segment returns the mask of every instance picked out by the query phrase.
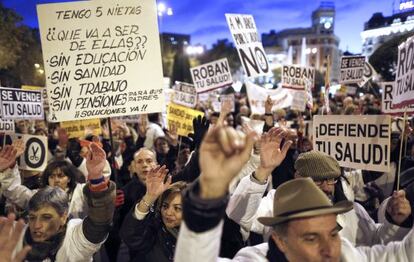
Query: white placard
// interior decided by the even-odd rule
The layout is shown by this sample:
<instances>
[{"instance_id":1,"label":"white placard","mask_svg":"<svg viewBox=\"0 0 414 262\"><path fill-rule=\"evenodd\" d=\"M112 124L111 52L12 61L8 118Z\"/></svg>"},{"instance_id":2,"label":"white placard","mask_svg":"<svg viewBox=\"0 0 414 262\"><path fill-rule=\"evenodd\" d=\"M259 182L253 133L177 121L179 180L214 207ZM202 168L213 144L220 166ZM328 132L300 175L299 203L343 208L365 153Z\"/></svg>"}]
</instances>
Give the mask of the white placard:
<instances>
[{"instance_id":1,"label":"white placard","mask_svg":"<svg viewBox=\"0 0 414 262\"><path fill-rule=\"evenodd\" d=\"M342 58L341 56L340 77L340 84L345 84L358 83L362 81L363 81L364 70L365 62L365 56L343 56Z\"/></svg>"},{"instance_id":2,"label":"white placard","mask_svg":"<svg viewBox=\"0 0 414 262\"><path fill-rule=\"evenodd\" d=\"M262 44L259 37L254 19L252 15L242 14L225 14L228 25L238 52L239 56L247 77L252 77L263 76L271 74L270 67Z\"/></svg>"},{"instance_id":3,"label":"white placard","mask_svg":"<svg viewBox=\"0 0 414 262\"><path fill-rule=\"evenodd\" d=\"M383 82L380 84L382 88L382 99L381 108L383 113L388 114L399 115L404 114L405 109L406 107L400 108L395 108L393 105L393 98L395 82ZM411 114L414 113L414 104L411 104L407 106L407 112L407 113Z\"/></svg>"},{"instance_id":4,"label":"white placard","mask_svg":"<svg viewBox=\"0 0 414 262\"><path fill-rule=\"evenodd\" d=\"M292 102L292 96L288 90L283 88L271 89L266 89L259 86L250 82L246 82L247 93L252 114L265 114L265 103L269 95L273 102L272 112L277 109L284 108L291 106Z\"/></svg>"},{"instance_id":5,"label":"white placard","mask_svg":"<svg viewBox=\"0 0 414 262\"><path fill-rule=\"evenodd\" d=\"M51 122L120 116L156 112L160 112L165 108L163 90L163 78L156 4L153 0L120 0L118 1L83 1L66 3L44 4L37 6L43 54L45 64L46 82L49 98Z\"/></svg>"},{"instance_id":6,"label":"white placard","mask_svg":"<svg viewBox=\"0 0 414 262\"><path fill-rule=\"evenodd\" d=\"M291 108L293 110L297 110L301 112L304 112L306 108L307 98L307 93L304 91L294 91L290 93L293 95L291 96L293 96Z\"/></svg>"},{"instance_id":7,"label":"white placard","mask_svg":"<svg viewBox=\"0 0 414 262\"><path fill-rule=\"evenodd\" d=\"M390 149L391 117L383 115L360 116L346 115L315 115L313 118L313 146L314 150L323 152L331 156L337 160L340 166L350 168L368 170L382 172L388 172L390 165Z\"/></svg>"},{"instance_id":8,"label":"white placard","mask_svg":"<svg viewBox=\"0 0 414 262\"><path fill-rule=\"evenodd\" d=\"M284 65L282 68L282 87L297 90L305 90L306 81L309 81L309 84L310 86L312 90L314 86L315 76L315 70L314 68L302 67L298 65Z\"/></svg>"},{"instance_id":9,"label":"white placard","mask_svg":"<svg viewBox=\"0 0 414 262\"><path fill-rule=\"evenodd\" d=\"M223 87L229 85L233 83L231 72L231 69L228 62L227 57L222 59L218 60L195 67L190 69L194 85L195 85L197 93L201 93Z\"/></svg>"},{"instance_id":10,"label":"white placard","mask_svg":"<svg viewBox=\"0 0 414 262\"><path fill-rule=\"evenodd\" d=\"M376 75L378 75L377 74L375 70L369 62L365 62L364 67L363 80L360 82L358 84L359 87L363 87L366 83Z\"/></svg>"},{"instance_id":11,"label":"white placard","mask_svg":"<svg viewBox=\"0 0 414 262\"><path fill-rule=\"evenodd\" d=\"M9 134L15 133L15 125L13 120L8 120L0 119L0 133Z\"/></svg>"},{"instance_id":12,"label":"white placard","mask_svg":"<svg viewBox=\"0 0 414 262\"><path fill-rule=\"evenodd\" d=\"M19 89L11 88L0 87L0 101L1 107L0 111L2 112L1 119L17 119L44 120L43 100L41 91L31 91Z\"/></svg>"},{"instance_id":13,"label":"white placard","mask_svg":"<svg viewBox=\"0 0 414 262\"><path fill-rule=\"evenodd\" d=\"M414 84L413 80L414 68L413 64L414 54L414 37L409 37L407 41L401 44L398 48L398 62L395 82L395 86L393 92L393 96L392 103L394 108L401 108L409 105L414 103Z\"/></svg>"},{"instance_id":14,"label":"white placard","mask_svg":"<svg viewBox=\"0 0 414 262\"><path fill-rule=\"evenodd\" d=\"M197 101L197 94L194 85L182 82L180 82L176 81L175 85L173 87L174 93L173 102L176 104L184 106L191 108L195 108Z\"/></svg>"},{"instance_id":15,"label":"white placard","mask_svg":"<svg viewBox=\"0 0 414 262\"><path fill-rule=\"evenodd\" d=\"M36 171L44 171L47 165L48 153L48 138L45 136L38 136L22 134L17 134L16 137L11 138L22 138L25 145L25 151L19 159L19 168L23 170Z\"/></svg>"}]
</instances>

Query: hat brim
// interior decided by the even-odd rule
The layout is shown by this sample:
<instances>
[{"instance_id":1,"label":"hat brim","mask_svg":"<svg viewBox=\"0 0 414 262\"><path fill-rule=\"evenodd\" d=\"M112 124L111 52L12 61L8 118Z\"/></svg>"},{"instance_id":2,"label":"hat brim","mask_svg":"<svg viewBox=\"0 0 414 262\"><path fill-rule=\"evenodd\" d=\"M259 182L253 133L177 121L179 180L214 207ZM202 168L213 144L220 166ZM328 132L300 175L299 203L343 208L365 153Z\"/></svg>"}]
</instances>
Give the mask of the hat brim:
<instances>
[{"instance_id":1,"label":"hat brim","mask_svg":"<svg viewBox=\"0 0 414 262\"><path fill-rule=\"evenodd\" d=\"M353 202L348 201L344 200L346 201L341 201L337 203L331 207L322 208L300 212L285 216L267 217L259 217L258 220L261 223L266 226L273 226L293 219L317 216L331 214L339 214L347 212L353 209Z\"/></svg>"}]
</instances>

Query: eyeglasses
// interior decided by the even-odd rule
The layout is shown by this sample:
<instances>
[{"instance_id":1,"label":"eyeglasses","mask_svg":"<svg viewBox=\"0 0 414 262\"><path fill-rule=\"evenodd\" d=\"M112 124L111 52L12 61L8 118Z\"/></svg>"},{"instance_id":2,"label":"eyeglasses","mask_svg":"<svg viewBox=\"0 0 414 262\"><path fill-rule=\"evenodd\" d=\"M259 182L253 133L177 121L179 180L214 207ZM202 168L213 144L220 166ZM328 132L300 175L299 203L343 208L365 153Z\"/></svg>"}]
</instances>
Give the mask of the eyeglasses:
<instances>
[{"instance_id":1,"label":"eyeglasses","mask_svg":"<svg viewBox=\"0 0 414 262\"><path fill-rule=\"evenodd\" d=\"M314 183L318 186L322 186L321 185L326 182L328 185L332 185L336 184L338 180L334 178L330 178L332 179L327 179L315 181L314 179Z\"/></svg>"}]
</instances>

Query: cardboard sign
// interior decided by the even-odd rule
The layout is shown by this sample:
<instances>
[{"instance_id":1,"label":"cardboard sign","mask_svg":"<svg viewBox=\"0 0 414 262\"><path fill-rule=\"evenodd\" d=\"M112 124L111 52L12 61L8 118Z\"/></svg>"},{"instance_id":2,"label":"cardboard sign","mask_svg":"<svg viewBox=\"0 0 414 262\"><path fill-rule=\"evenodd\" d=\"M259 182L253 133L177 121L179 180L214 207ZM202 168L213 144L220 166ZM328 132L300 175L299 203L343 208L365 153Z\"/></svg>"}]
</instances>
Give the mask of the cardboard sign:
<instances>
[{"instance_id":1,"label":"cardboard sign","mask_svg":"<svg viewBox=\"0 0 414 262\"><path fill-rule=\"evenodd\" d=\"M177 104L191 108L195 108L197 101L197 94L194 85L182 82L177 81L173 87L174 93L173 101L176 105Z\"/></svg>"},{"instance_id":2,"label":"cardboard sign","mask_svg":"<svg viewBox=\"0 0 414 262\"><path fill-rule=\"evenodd\" d=\"M314 85L315 73L315 69L313 68L302 67L297 65L284 65L282 68L282 87L297 90L305 90L306 82L307 81L311 82L310 83L311 88L313 89Z\"/></svg>"},{"instance_id":3,"label":"cardboard sign","mask_svg":"<svg viewBox=\"0 0 414 262\"><path fill-rule=\"evenodd\" d=\"M381 108L383 113L388 114L398 115L403 114L407 107L407 113L410 114L414 113L414 104L412 104L402 108L395 108L393 105L393 96L394 92L395 84L394 82L384 82L380 84L382 88L382 99Z\"/></svg>"},{"instance_id":4,"label":"cardboard sign","mask_svg":"<svg viewBox=\"0 0 414 262\"><path fill-rule=\"evenodd\" d=\"M345 84L358 83L362 81L363 81L364 70L365 62L365 56L343 56L342 58L341 56L340 78L340 84Z\"/></svg>"},{"instance_id":5,"label":"cardboard sign","mask_svg":"<svg viewBox=\"0 0 414 262\"><path fill-rule=\"evenodd\" d=\"M17 134L14 138L22 138L25 145L25 151L19 159L19 168L23 170L34 171L44 171L47 165L48 153L48 138L45 136L38 136L22 134Z\"/></svg>"},{"instance_id":6,"label":"cardboard sign","mask_svg":"<svg viewBox=\"0 0 414 262\"><path fill-rule=\"evenodd\" d=\"M285 108L291 106L292 102L292 96L288 90L283 88L271 89L266 89L259 86L250 82L246 82L246 87L247 93L252 114L265 114L265 103L269 95L274 103L271 111L278 109Z\"/></svg>"},{"instance_id":7,"label":"cardboard sign","mask_svg":"<svg viewBox=\"0 0 414 262\"><path fill-rule=\"evenodd\" d=\"M101 128L100 121L99 119L90 119L90 120L68 121L62 122L60 123L60 127L66 130L69 136L69 138L75 138L84 137L86 129L90 129L91 130L93 135L95 136L99 136L102 132Z\"/></svg>"},{"instance_id":8,"label":"cardboard sign","mask_svg":"<svg viewBox=\"0 0 414 262\"><path fill-rule=\"evenodd\" d=\"M43 101L41 91L27 91L19 89L0 87L0 99L1 105L2 119L24 119L37 120L35 119L44 120Z\"/></svg>"},{"instance_id":9,"label":"cardboard sign","mask_svg":"<svg viewBox=\"0 0 414 262\"><path fill-rule=\"evenodd\" d=\"M192 77L193 82L196 88L197 93L200 93L212 90L229 85L233 83L230 66L229 66L227 58L222 59L218 60L195 67L190 69Z\"/></svg>"},{"instance_id":10,"label":"cardboard sign","mask_svg":"<svg viewBox=\"0 0 414 262\"><path fill-rule=\"evenodd\" d=\"M225 14L227 22L237 49L241 62L246 73L247 77L251 77L264 76L270 74L271 72L267 58L262 44L259 37L254 19L252 15L240 14Z\"/></svg>"},{"instance_id":11,"label":"cardboard sign","mask_svg":"<svg viewBox=\"0 0 414 262\"><path fill-rule=\"evenodd\" d=\"M43 55L45 63L46 84L49 96L50 112L50 120L54 122L119 116L157 112L161 112L164 108L163 81L159 34L157 23L157 10L155 1L149 0L138 1L132 0L118 1L84 1L64 3L42 4L37 6Z\"/></svg>"},{"instance_id":12,"label":"cardboard sign","mask_svg":"<svg viewBox=\"0 0 414 262\"><path fill-rule=\"evenodd\" d=\"M366 83L376 75L378 75L377 74L375 70L369 62L365 62L364 67L363 80L360 82L358 84L359 87L363 87Z\"/></svg>"},{"instance_id":13,"label":"cardboard sign","mask_svg":"<svg viewBox=\"0 0 414 262\"><path fill-rule=\"evenodd\" d=\"M167 118L169 129L171 129L171 126L175 126L177 129L177 134L183 136L188 136L189 133L193 133L194 132L193 127L193 119L198 116L204 116L203 112L198 111L185 107L171 103L171 104L168 105Z\"/></svg>"},{"instance_id":14,"label":"cardboard sign","mask_svg":"<svg viewBox=\"0 0 414 262\"><path fill-rule=\"evenodd\" d=\"M414 103L414 84L413 80L414 68L413 64L414 54L414 38L410 36L407 41L401 44L398 48L398 62L395 83L395 87L393 91L393 96L392 103L394 108L401 108L410 104Z\"/></svg>"},{"instance_id":15,"label":"cardboard sign","mask_svg":"<svg viewBox=\"0 0 414 262\"><path fill-rule=\"evenodd\" d=\"M383 115L360 116L330 115L325 116L315 115L313 119L313 146L314 150L323 152L331 156L337 160L340 166L350 168L368 170L382 172L388 172L390 165L390 144L391 122L391 117Z\"/></svg>"}]
</instances>

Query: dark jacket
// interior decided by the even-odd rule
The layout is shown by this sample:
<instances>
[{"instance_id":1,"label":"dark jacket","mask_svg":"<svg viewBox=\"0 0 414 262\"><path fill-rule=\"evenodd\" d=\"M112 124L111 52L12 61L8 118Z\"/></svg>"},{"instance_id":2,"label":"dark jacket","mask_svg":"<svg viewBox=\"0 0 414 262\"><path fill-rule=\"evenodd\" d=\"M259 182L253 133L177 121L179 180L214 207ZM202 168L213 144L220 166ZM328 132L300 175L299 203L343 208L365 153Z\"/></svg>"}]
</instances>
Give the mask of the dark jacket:
<instances>
[{"instance_id":1,"label":"dark jacket","mask_svg":"<svg viewBox=\"0 0 414 262\"><path fill-rule=\"evenodd\" d=\"M132 208L125 218L120 231L120 235L122 239L128 247L131 259L130 261L137 262L164 262L173 261L176 242L176 237L167 230L161 220L159 213L154 212L150 212L143 220L139 220L134 217L135 208Z\"/></svg>"}]
</instances>

